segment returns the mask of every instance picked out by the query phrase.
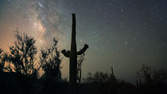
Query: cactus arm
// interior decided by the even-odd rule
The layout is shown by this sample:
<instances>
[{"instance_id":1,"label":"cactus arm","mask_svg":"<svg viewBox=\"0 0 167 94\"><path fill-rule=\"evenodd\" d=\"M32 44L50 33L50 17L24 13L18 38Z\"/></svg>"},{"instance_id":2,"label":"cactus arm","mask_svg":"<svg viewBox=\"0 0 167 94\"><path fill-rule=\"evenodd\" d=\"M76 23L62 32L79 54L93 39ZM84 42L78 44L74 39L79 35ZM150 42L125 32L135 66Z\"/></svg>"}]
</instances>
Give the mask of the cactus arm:
<instances>
[{"instance_id":1,"label":"cactus arm","mask_svg":"<svg viewBox=\"0 0 167 94\"><path fill-rule=\"evenodd\" d=\"M66 51L65 49L61 51L64 56L66 57L70 57L70 51Z\"/></svg>"},{"instance_id":2,"label":"cactus arm","mask_svg":"<svg viewBox=\"0 0 167 94\"><path fill-rule=\"evenodd\" d=\"M86 43L83 48L79 51L78 50L77 55L80 55L84 53L89 47Z\"/></svg>"}]
</instances>

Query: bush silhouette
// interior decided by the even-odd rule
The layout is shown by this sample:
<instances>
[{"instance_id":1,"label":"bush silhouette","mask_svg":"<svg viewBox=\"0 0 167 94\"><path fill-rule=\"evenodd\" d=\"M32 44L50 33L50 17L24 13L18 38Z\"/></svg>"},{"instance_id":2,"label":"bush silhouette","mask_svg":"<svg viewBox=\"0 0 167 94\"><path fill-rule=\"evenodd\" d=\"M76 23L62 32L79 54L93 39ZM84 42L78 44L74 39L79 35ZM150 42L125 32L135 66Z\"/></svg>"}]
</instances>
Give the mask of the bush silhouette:
<instances>
[{"instance_id":1,"label":"bush silhouette","mask_svg":"<svg viewBox=\"0 0 167 94\"><path fill-rule=\"evenodd\" d=\"M140 80L140 83L137 83L144 86L150 86L148 87L157 86L157 84L164 83L165 83L165 82L167 79L167 72L166 71L161 69L157 70L154 69L147 65L145 65L143 64L140 70L137 74L138 76L138 80Z\"/></svg>"},{"instance_id":2,"label":"bush silhouette","mask_svg":"<svg viewBox=\"0 0 167 94\"><path fill-rule=\"evenodd\" d=\"M16 35L16 39L17 39L14 43L14 45L10 47L10 52L7 57L7 61L14 65L14 71L19 75L21 79L25 79L30 78L33 76L34 76L35 71L36 71L34 67L34 60L35 60L34 58L37 52L37 48L35 46L35 40L31 37L25 34L21 34L17 33Z\"/></svg>"},{"instance_id":3,"label":"bush silhouette","mask_svg":"<svg viewBox=\"0 0 167 94\"><path fill-rule=\"evenodd\" d=\"M53 44L49 49L45 50L41 50L41 54L40 58L41 66L38 68L42 68L45 72L45 75L44 73L43 78L48 80L51 79L57 80L61 80L61 76L60 65L61 64L60 53L57 48L57 44L58 42L54 37L53 42Z\"/></svg>"}]
</instances>

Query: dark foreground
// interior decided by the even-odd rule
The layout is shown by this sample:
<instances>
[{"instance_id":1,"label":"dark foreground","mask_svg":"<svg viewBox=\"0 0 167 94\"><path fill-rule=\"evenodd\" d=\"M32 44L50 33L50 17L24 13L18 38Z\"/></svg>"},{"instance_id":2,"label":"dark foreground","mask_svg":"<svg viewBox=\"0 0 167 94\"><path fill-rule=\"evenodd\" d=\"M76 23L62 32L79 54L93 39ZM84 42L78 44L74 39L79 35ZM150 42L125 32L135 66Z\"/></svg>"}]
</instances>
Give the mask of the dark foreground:
<instances>
[{"instance_id":1,"label":"dark foreground","mask_svg":"<svg viewBox=\"0 0 167 94\"><path fill-rule=\"evenodd\" d=\"M3 73L3 78L1 75L0 82L0 91L4 93L2 94L41 94L72 94L71 91L72 87L70 87L69 83L65 81L55 81L54 79L46 80L42 79L38 80L37 79L25 80L18 80L17 78L13 78L14 75L12 74L7 73ZM118 81L102 82L98 81L100 82L86 82L81 84L76 88L77 94L166 94L167 92L167 84L165 83L161 83L154 85L150 85L138 86L122 81ZM2 73L1 74L2 76Z\"/></svg>"}]
</instances>

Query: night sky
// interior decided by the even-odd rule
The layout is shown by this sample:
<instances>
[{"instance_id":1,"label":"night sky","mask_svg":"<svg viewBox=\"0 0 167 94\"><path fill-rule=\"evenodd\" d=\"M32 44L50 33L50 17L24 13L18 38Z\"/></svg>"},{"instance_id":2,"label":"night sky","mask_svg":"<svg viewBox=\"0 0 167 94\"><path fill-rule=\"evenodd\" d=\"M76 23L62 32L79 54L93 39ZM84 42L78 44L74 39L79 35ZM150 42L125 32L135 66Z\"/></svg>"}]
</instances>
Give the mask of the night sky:
<instances>
[{"instance_id":1,"label":"night sky","mask_svg":"<svg viewBox=\"0 0 167 94\"><path fill-rule=\"evenodd\" d=\"M52 38L55 37L59 42L58 46L60 50L65 49L70 49L71 25L71 19L72 13L76 13L77 19L77 41L78 51L85 43L89 44L89 48L86 54L85 60L82 66L83 72L83 77L87 76L88 72L94 72L98 71L109 72L110 70L110 66L114 67L115 74L118 78L130 81L134 81L137 72L143 64L147 64L156 68L167 68L167 11L167 0L0 0L0 47L7 51L9 46L11 46L14 40L15 31L23 32L27 33L32 36L37 40L36 44L39 49L46 48L52 42ZM62 69L63 77L68 77L68 66L69 64L68 59L62 56Z\"/></svg>"}]
</instances>

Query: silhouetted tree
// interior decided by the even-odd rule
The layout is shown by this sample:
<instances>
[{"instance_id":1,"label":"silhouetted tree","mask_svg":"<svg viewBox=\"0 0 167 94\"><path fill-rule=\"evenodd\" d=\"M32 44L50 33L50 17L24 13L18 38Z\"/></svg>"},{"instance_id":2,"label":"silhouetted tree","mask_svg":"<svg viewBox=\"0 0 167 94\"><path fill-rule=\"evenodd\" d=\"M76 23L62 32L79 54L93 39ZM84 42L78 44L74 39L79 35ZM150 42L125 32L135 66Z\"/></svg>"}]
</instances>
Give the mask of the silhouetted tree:
<instances>
[{"instance_id":1,"label":"silhouetted tree","mask_svg":"<svg viewBox=\"0 0 167 94\"><path fill-rule=\"evenodd\" d=\"M77 61L77 75L78 73L77 78L78 76L77 80L79 84L81 83L82 69L82 64L85 58L85 54L81 54L83 55L78 56Z\"/></svg>"},{"instance_id":2,"label":"silhouetted tree","mask_svg":"<svg viewBox=\"0 0 167 94\"><path fill-rule=\"evenodd\" d=\"M113 69L113 67L111 67L111 71L109 73L103 72L97 72L93 74L91 73L89 73L87 79L85 79L87 84L88 84L97 89L98 91L98 93L103 94L116 94L118 92L118 88L122 88L121 85L122 83L117 79L116 79Z\"/></svg>"},{"instance_id":3,"label":"silhouetted tree","mask_svg":"<svg viewBox=\"0 0 167 94\"><path fill-rule=\"evenodd\" d=\"M21 34L17 33L16 35L16 39L17 39L14 43L14 45L10 47L10 52L8 56L6 57L8 57L8 61L12 63L14 65L14 69L16 72L18 74L23 77L25 77L22 79L28 78L36 75L33 74L36 72L36 71L34 67L34 58L37 52L37 48L35 46L35 40L31 37L25 34Z\"/></svg>"},{"instance_id":4,"label":"silhouetted tree","mask_svg":"<svg viewBox=\"0 0 167 94\"><path fill-rule=\"evenodd\" d=\"M149 86L149 87L152 86L156 86L157 84L164 83L167 79L167 72L166 72L162 69L156 70L147 65L144 65L143 63L142 67L138 73L137 71L138 79L137 85L138 83L138 85Z\"/></svg>"},{"instance_id":5,"label":"silhouetted tree","mask_svg":"<svg viewBox=\"0 0 167 94\"><path fill-rule=\"evenodd\" d=\"M45 79L49 79L60 80L61 78L60 63L61 65L60 53L57 48L57 44L58 42L54 37L53 41L53 45L51 46L52 47L46 50L41 50L41 56L40 58L41 66L44 70L45 72L44 77Z\"/></svg>"},{"instance_id":6,"label":"silhouetted tree","mask_svg":"<svg viewBox=\"0 0 167 94\"><path fill-rule=\"evenodd\" d=\"M147 83L147 84L152 82L152 73L153 75L151 67L143 64L139 72L137 72L137 74L140 80L141 80L145 83Z\"/></svg>"},{"instance_id":7,"label":"silhouetted tree","mask_svg":"<svg viewBox=\"0 0 167 94\"><path fill-rule=\"evenodd\" d=\"M101 82L99 83L108 82L116 82L117 80L114 73L113 68L112 66L111 68L111 72L109 73L101 72L97 72L93 74L92 73L88 73L88 76L86 80L88 82Z\"/></svg>"}]
</instances>

